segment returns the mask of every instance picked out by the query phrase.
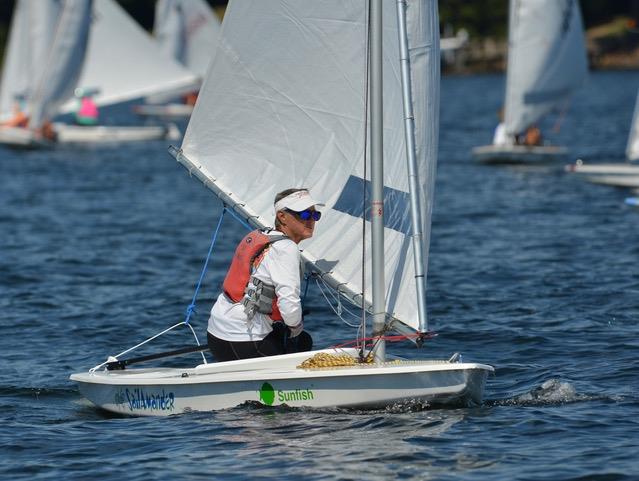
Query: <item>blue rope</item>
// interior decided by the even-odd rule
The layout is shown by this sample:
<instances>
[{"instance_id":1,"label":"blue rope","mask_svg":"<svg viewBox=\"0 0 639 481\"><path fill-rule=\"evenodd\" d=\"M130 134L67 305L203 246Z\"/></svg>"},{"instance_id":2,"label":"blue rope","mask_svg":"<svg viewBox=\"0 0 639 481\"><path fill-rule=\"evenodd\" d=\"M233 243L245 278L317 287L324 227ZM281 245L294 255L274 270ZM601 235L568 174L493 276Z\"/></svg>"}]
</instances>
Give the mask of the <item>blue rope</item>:
<instances>
[{"instance_id":1,"label":"blue rope","mask_svg":"<svg viewBox=\"0 0 639 481\"><path fill-rule=\"evenodd\" d=\"M196 299L204 277L207 269L209 260L211 256L225 213L228 209L224 207L216 228L213 235L211 244L209 248L208 252L200 277L196 286L194 294L191 302L187 308L186 315L184 323L188 325L191 317L196 309Z\"/></svg>"},{"instance_id":2,"label":"blue rope","mask_svg":"<svg viewBox=\"0 0 639 481\"><path fill-rule=\"evenodd\" d=\"M250 230L254 229L242 218L235 212L225 207L225 210L229 212L237 221L249 230Z\"/></svg>"},{"instance_id":3,"label":"blue rope","mask_svg":"<svg viewBox=\"0 0 639 481\"><path fill-rule=\"evenodd\" d=\"M208 263L212 253L225 213L228 212L241 224L249 230L251 230L251 226L246 222L236 213L232 210L229 210L226 205L223 205L223 210L213 235L206 259L191 302L186 310L186 315L184 323L188 325L191 317L196 311L196 300L203 280L208 267Z\"/></svg>"}]
</instances>

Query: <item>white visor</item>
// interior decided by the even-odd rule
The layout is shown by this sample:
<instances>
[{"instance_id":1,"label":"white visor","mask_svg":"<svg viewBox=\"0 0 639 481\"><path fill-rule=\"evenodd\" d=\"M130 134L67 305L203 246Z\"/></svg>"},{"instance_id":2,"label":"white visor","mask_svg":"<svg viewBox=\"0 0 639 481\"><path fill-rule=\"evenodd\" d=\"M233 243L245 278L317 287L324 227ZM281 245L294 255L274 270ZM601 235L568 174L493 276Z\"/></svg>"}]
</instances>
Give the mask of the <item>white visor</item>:
<instances>
[{"instance_id":1,"label":"white visor","mask_svg":"<svg viewBox=\"0 0 639 481\"><path fill-rule=\"evenodd\" d=\"M279 200L274 206L275 212L285 209L289 209L293 211L300 212L314 206L323 206L326 204L320 203L313 199L307 190L299 190Z\"/></svg>"}]
</instances>

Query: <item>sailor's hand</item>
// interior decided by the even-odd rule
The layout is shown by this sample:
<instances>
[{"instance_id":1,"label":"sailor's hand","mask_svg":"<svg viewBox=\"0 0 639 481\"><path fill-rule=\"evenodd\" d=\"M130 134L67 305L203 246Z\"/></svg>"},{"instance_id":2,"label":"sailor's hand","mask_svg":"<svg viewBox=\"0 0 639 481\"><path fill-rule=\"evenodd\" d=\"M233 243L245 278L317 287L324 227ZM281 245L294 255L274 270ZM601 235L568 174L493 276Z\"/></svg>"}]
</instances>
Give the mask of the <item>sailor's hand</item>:
<instances>
[{"instance_id":1,"label":"sailor's hand","mask_svg":"<svg viewBox=\"0 0 639 481\"><path fill-rule=\"evenodd\" d=\"M303 330L303 322L299 321L301 322L297 325L293 327L289 326L290 333L290 337L293 338L297 337Z\"/></svg>"}]
</instances>

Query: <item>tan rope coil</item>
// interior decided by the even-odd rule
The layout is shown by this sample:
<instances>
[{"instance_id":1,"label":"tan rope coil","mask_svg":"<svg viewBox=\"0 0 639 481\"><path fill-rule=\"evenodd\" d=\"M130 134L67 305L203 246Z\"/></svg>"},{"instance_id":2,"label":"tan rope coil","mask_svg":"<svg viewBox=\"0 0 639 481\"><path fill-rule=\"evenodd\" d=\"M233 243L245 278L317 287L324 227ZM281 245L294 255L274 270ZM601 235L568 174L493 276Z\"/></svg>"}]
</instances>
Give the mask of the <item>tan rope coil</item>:
<instances>
[{"instance_id":1,"label":"tan rope coil","mask_svg":"<svg viewBox=\"0 0 639 481\"><path fill-rule=\"evenodd\" d=\"M332 367L352 366L360 363L360 360L347 354L333 354L321 352L305 360L297 367L303 369L321 368ZM373 359L370 355L363 361L366 363L371 363Z\"/></svg>"}]
</instances>

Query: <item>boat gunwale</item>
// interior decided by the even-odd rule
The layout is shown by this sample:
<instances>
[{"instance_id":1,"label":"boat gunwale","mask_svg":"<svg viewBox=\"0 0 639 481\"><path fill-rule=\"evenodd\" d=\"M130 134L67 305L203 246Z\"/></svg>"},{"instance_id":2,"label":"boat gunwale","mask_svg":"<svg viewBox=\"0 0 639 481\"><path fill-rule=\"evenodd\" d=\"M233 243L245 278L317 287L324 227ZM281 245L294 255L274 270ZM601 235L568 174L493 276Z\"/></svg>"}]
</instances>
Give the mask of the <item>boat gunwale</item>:
<instances>
[{"instance_id":1,"label":"boat gunwale","mask_svg":"<svg viewBox=\"0 0 639 481\"><path fill-rule=\"evenodd\" d=\"M341 366L321 368L283 368L216 372L198 373L195 369L165 368L161 370L149 368L132 371L103 371L75 373L70 376L71 380L82 383L112 385L181 385L215 383L294 379L316 379L334 377L338 378L348 377L397 375L402 374L416 374L430 372L465 371L476 370L494 373L493 366L477 363L449 363L439 360L435 362L425 360L407 361L400 363L390 362L382 367L372 365Z\"/></svg>"}]
</instances>

